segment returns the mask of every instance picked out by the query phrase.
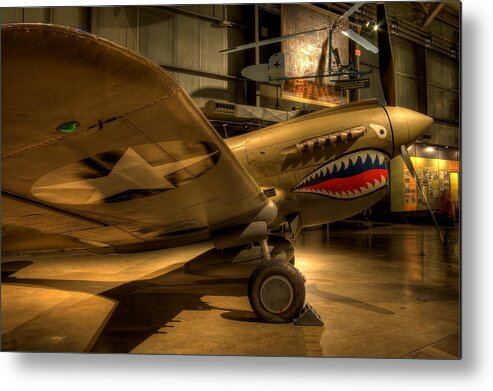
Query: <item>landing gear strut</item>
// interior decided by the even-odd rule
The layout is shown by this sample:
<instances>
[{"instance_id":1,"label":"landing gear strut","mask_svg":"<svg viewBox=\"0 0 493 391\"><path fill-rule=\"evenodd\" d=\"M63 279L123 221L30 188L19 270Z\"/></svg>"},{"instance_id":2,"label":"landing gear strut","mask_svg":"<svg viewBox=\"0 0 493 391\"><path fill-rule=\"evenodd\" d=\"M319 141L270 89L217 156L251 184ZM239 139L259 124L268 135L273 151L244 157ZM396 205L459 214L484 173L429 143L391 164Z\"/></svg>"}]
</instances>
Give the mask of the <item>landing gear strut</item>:
<instances>
[{"instance_id":1,"label":"landing gear strut","mask_svg":"<svg viewBox=\"0 0 493 391\"><path fill-rule=\"evenodd\" d=\"M260 242L262 253L263 259L266 261L270 261L271 259L270 252L268 247L268 243L267 239L265 239Z\"/></svg>"},{"instance_id":2,"label":"landing gear strut","mask_svg":"<svg viewBox=\"0 0 493 391\"><path fill-rule=\"evenodd\" d=\"M297 317L303 308L305 299L305 281L304 277L291 263L273 260L271 258L267 244L267 240L261 242L263 260L252 273L249 279L248 288L248 296L252 308L258 317L265 321L275 323L281 323L290 322Z\"/></svg>"}]
</instances>

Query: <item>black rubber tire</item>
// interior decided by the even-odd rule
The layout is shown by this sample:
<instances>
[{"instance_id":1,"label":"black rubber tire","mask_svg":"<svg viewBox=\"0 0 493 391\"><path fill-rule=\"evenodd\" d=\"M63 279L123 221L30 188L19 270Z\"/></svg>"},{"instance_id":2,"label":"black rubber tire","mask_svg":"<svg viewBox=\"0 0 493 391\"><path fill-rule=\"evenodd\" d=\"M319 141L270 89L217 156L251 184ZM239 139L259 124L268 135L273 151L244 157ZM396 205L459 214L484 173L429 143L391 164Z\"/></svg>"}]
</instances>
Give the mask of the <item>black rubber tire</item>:
<instances>
[{"instance_id":1,"label":"black rubber tire","mask_svg":"<svg viewBox=\"0 0 493 391\"><path fill-rule=\"evenodd\" d=\"M294 266L295 264L295 255L293 255L289 260L285 259L287 258L287 255L285 254L275 254L277 255L272 258L272 261L282 262L286 262L289 263Z\"/></svg>"},{"instance_id":2,"label":"black rubber tire","mask_svg":"<svg viewBox=\"0 0 493 391\"><path fill-rule=\"evenodd\" d=\"M291 322L299 313L304 306L305 296L305 278L297 269L288 262L274 261L273 260L260 263L250 276L248 287L248 295L251 306L258 317L263 320L270 323L284 323ZM288 289L289 300L286 304L286 308L275 309L266 307L263 302L263 298L268 299L268 295L261 298L263 287L272 284L272 280L276 284L283 286L284 290ZM283 304L287 301L281 298Z\"/></svg>"}]
</instances>

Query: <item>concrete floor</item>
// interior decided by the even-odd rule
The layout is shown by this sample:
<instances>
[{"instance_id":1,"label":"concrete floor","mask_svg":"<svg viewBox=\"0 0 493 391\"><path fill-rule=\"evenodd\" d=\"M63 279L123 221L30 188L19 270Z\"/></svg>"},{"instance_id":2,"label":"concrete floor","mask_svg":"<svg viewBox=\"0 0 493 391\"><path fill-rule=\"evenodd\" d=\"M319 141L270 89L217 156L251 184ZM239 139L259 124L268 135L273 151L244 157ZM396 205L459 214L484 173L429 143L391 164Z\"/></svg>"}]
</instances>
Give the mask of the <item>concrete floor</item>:
<instances>
[{"instance_id":1,"label":"concrete floor","mask_svg":"<svg viewBox=\"0 0 493 391\"><path fill-rule=\"evenodd\" d=\"M371 238L366 230L330 230L328 241L326 229L309 229L301 233L296 246L296 265L306 277L307 300L323 318L325 327L296 326L292 324L265 324L256 319L246 296L246 279L218 278L190 275L183 272L183 264L209 249L208 244L136 254L98 255L77 251L11 257L2 260L2 351L90 352L124 352L158 354L201 354L224 355L414 358L457 359L460 355L459 253L458 230L451 232L451 243L445 248L440 245L436 232L430 228L395 226L373 228Z\"/></svg>"}]
</instances>

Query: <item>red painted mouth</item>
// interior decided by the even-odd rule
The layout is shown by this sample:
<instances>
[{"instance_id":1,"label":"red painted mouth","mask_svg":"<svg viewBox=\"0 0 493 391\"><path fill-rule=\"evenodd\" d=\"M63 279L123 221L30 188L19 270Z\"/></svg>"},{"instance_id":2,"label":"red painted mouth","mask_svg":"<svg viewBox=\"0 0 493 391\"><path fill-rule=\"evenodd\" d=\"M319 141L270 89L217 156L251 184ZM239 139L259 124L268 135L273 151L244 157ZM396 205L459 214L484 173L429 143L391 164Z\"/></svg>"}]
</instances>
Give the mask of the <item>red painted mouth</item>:
<instances>
[{"instance_id":1,"label":"red painted mouth","mask_svg":"<svg viewBox=\"0 0 493 391\"><path fill-rule=\"evenodd\" d=\"M380 152L368 150L348 155L335 161L328 163L306 177L293 189L293 192L302 192L325 195L333 198L344 199L350 199L360 197L372 193L377 190L386 186L388 179L388 173L386 161L386 156Z\"/></svg>"}]
</instances>

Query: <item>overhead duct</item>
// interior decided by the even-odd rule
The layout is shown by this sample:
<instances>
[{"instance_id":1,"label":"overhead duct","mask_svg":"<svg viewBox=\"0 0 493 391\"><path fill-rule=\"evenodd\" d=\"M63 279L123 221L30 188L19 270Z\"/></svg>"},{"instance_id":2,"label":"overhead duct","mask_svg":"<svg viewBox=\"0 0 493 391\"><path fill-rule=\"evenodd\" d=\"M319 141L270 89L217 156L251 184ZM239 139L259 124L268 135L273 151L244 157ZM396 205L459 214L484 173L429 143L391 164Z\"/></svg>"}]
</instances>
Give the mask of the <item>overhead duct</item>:
<instances>
[{"instance_id":1,"label":"overhead duct","mask_svg":"<svg viewBox=\"0 0 493 391\"><path fill-rule=\"evenodd\" d=\"M286 111L254 106L236 104L227 102L223 102L212 100L208 100L205 105L204 110L205 115L210 119L217 119L243 121L249 121L256 120L269 123L277 123L286 121L294 118L298 116L302 113L302 110L298 110Z\"/></svg>"}]
</instances>

